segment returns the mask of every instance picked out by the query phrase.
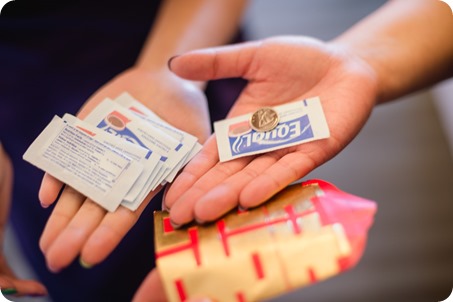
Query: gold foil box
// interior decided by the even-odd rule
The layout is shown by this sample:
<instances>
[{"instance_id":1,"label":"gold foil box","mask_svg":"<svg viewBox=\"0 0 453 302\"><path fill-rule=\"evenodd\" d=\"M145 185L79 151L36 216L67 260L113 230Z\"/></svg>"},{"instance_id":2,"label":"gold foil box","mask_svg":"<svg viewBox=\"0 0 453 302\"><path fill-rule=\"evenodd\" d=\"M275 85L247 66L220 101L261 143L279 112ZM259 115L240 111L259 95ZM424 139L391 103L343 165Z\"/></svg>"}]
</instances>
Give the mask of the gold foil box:
<instances>
[{"instance_id":1,"label":"gold foil box","mask_svg":"<svg viewBox=\"0 0 453 302\"><path fill-rule=\"evenodd\" d=\"M190 297L208 297L216 301L235 302L260 301L327 278L337 274L354 265L362 254L368 229L371 225L376 208L375 203L343 192L327 182L319 180L313 180L290 186L259 207L246 211L233 211L214 223L203 225L194 224L183 229L173 230L167 212L155 212L155 235L156 261L169 301L180 302Z\"/></svg>"}]
</instances>

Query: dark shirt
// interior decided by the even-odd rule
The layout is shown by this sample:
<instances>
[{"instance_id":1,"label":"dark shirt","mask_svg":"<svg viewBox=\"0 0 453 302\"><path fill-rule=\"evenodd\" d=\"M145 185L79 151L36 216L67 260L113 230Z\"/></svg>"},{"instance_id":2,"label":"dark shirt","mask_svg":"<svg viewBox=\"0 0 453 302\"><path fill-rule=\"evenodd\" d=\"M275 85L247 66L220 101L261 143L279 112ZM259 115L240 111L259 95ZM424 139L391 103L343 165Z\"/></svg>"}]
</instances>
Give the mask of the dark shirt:
<instances>
[{"instance_id":1,"label":"dark shirt","mask_svg":"<svg viewBox=\"0 0 453 302\"><path fill-rule=\"evenodd\" d=\"M26 256L39 278L48 288L52 301L130 301L141 282L154 265L153 228L152 212L160 207L160 197L154 198L137 223L111 255L102 263L89 270L82 268L76 260L59 274L50 273L46 267L44 258L38 246L39 238L52 208L42 209L39 204L37 194L43 173L22 160L23 153L54 115L75 114L89 96L116 75L134 64L158 10L160 1L133 0L129 1L29 1L17 0L9 3L3 8L0 18L0 139L13 161L15 174L11 220ZM242 81L217 81L207 87L208 99L214 99L209 108L215 121L224 116L243 85Z\"/></svg>"},{"instance_id":2,"label":"dark shirt","mask_svg":"<svg viewBox=\"0 0 453 302\"><path fill-rule=\"evenodd\" d=\"M152 214L160 202L155 202L143 213L142 218L107 260L92 269L83 269L76 261L60 273L54 274L47 270L43 256L38 246L38 241L48 217L53 209L42 209L36 196L43 173L21 159L28 146L55 114L76 113L86 99L111 78L133 64L139 52L157 11L159 1L134 0L130 1L25 1L17 0L7 4L3 9L0 20L0 139L12 159L15 170L15 180L11 213L11 221L26 255L38 277L47 287L53 301L130 301L134 292L154 264Z\"/></svg>"},{"instance_id":3,"label":"dark shirt","mask_svg":"<svg viewBox=\"0 0 453 302\"><path fill-rule=\"evenodd\" d=\"M153 242L153 211L160 208L160 197L154 198L137 223L111 255L102 263L88 270L81 267L77 260L59 274L50 273L46 267L44 258L38 246L39 238L52 208L41 209L37 195L43 172L22 160L22 155L31 143L55 115L61 116L65 113L75 114L89 96L116 75L134 64L158 10L160 1L133 0L127 1L29 1L18 0L8 3L2 10L0 20L0 139L13 162L15 174L11 220L26 256L39 278L48 288L52 301L130 301L141 282L154 265ZM241 80L218 81L208 86L207 97L214 100L210 106L214 121L224 116L244 84Z\"/></svg>"}]
</instances>

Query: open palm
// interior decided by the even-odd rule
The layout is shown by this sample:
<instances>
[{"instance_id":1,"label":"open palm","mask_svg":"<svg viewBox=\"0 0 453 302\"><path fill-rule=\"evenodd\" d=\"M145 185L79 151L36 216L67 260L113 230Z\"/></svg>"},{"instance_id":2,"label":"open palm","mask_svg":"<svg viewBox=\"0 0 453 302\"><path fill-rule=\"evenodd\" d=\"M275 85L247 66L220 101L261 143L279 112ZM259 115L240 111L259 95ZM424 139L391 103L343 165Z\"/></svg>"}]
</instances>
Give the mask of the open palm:
<instances>
[{"instance_id":1,"label":"open palm","mask_svg":"<svg viewBox=\"0 0 453 302\"><path fill-rule=\"evenodd\" d=\"M70 187L66 185L46 225L40 241L40 247L44 254L49 268L53 271L58 271L69 265L79 254L84 264L94 265L102 261L109 255L135 223L140 216L146 206L159 190L157 189L149 194L139 208L134 212L120 206L115 212L110 213L92 201ZM82 119L106 97L114 98L126 91L142 102L169 123L187 132L197 136L202 142L208 137L210 130L206 100L201 90L191 83L177 77L166 70L159 72L151 72L134 68L118 76L99 90L86 104L78 115ZM41 185L40 194L41 203L46 207L55 201L63 184L51 176L46 174Z\"/></svg>"},{"instance_id":2,"label":"open palm","mask_svg":"<svg viewBox=\"0 0 453 302\"><path fill-rule=\"evenodd\" d=\"M215 135L211 136L200 153L189 163L167 192L164 202L170 213L171 220L176 225L183 225L195 219L201 222L212 221L238 205L246 209L260 204L292 182L299 179L340 152L356 135L367 119L375 103L377 86L374 71L359 58L349 54L338 46L303 37L277 37L266 40L191 52L175 58L171 62L170 66L173 72L182 77L193 80L207 80L232 77L241 77L249 80L248 84L227 116L232 117L253 112L262 106L272 106L316 96L320 97L322 105L331 134L329 138L254 156L250 156L225 162L219 162Z\"/></svg>"}]
</instances>

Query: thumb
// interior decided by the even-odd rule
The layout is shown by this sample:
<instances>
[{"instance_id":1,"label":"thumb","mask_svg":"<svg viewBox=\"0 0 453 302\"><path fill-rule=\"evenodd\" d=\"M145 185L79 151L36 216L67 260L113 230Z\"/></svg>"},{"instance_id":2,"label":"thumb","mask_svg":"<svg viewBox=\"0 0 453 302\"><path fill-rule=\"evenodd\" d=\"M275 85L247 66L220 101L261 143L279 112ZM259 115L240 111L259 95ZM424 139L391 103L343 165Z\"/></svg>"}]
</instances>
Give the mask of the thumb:
<instances>
[{"instance_id":1,"label":"thumb","mask_svg":"<svg viewBox=\"0 0 453 302\"><path fill-rule=\"evenodd\" d=\"M224 78L241 77L247 79L250 77L252 62L259 47L262 42L256 41L220 47L202 49L188 52L182 55L173 57L168 62L169 69L177 75L189 80L202 81L212 80Z\"/></svg>"}]
</instances>

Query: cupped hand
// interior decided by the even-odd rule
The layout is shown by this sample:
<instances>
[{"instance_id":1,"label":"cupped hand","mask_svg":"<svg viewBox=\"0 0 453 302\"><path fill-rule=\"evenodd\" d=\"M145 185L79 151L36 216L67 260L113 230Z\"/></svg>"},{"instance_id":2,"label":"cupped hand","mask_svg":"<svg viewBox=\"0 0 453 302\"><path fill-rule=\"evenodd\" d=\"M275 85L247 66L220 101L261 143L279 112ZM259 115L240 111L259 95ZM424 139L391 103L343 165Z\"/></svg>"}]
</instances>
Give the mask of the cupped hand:
<instances>
[{"instance_id":1,"label":"cupped hand","mask_svg":"<svg viewBox=\"0 0 453 302\"><path fill-rule=\"evenodd\" d=\"M8 294L16 296L40 296L47 295L47 289L40 283L33 280L25 280L17 278L16 276L8 264L3 252L3 248L0 248L0 288L3 294L8 295ZM0 247L2 247L4 240L4 233L10 207L13 178L13 168L10 160L0 145Z\"/></svg>"},{"instance_id":2,"label":"cupped hand","mask_svg":"<svg viewBox=\"0 0 453 302\"><path fill-rule=\"evenodd\" d=\"M250 156L221 163L219 160L215 135L210 137L202 150L185 168L168 190L164 202L170 213L171 221L176 225L183 225L195 219L200 222L212 221L237 206L248 208L256 206L263 202L292 182L299 179L340 152L357 134L367 119L376 101L377 89L376 74L367 63L338 45L303 37L272 37L266 40L216 48L194 51L175 58L170 63L171 71L184 78L194 80L207 80L234 77L241 77L248 80L248 84L235 103L228 115L230 117L251 113L263 106L272 106L319 95L330 131L330 138L311 142L255 156Z\"/></svg>"},{"instance_id":3,"label":"cupped hand","mask_svg":"<svg viewBox=\"0 0 453 302\"><path fill-rule=\"evenodd\" d=\"M147 205L160 188L150 193L138 209L134 212L120 206L115 212L108 212L92 201L70 187L66 185L47 223L40 240L40 247L45 256L50 271L58 272L80 255L82 265L91 266L103 261L113 250L135 223ZM206 102L203 92L192 82L180 79L167 70L152 72L138 68L132 68L118 76L108 83L90 98L77 116L82 119L106 97L115 98L123 92L127 92L151 109L162 118L172 125L196 136L203 142L208 136L210 132L209 120ZM43 179L39 194L41 203L45 208L55 201L63 184L46 173Z\"/></svg>"}]
</instances>

